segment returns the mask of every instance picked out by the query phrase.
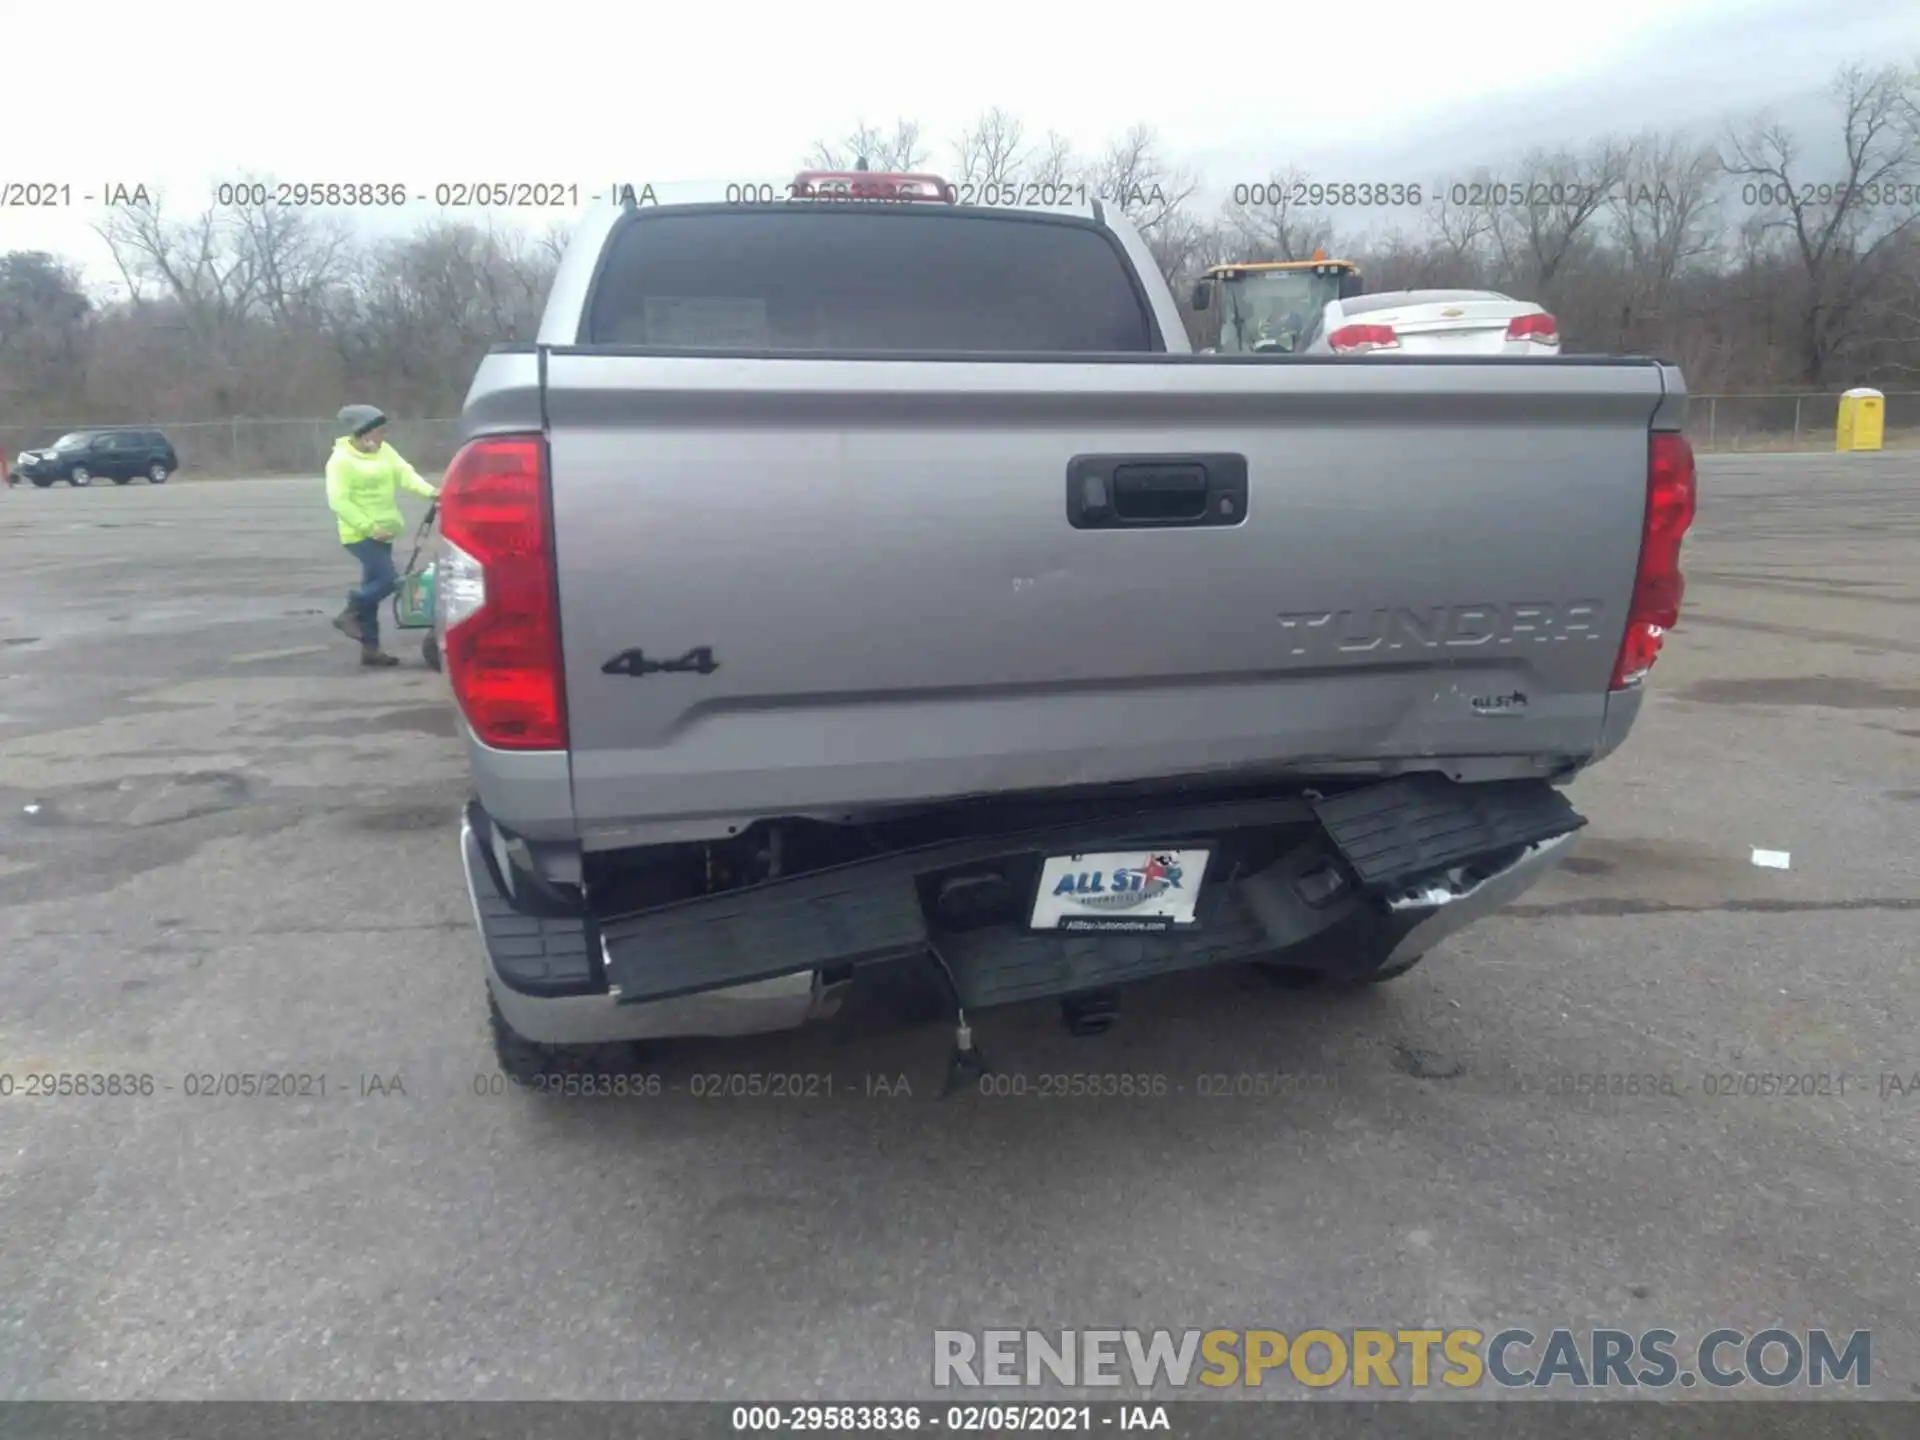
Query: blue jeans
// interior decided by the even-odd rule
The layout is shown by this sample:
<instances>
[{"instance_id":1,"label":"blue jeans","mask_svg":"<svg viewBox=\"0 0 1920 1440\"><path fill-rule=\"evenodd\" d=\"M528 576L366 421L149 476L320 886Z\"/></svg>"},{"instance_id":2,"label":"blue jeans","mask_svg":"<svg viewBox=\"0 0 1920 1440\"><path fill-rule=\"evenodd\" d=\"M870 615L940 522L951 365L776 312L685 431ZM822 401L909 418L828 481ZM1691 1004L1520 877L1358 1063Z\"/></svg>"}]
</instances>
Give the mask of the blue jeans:
<instances>
[{"instance_id":1,"label":"blue jeans","mask_svg":"<svg viewBox=\"0 0 1920 1440\"><path fill-rule=\"evenodd\" d=\"M348 605L360 620L363 644L376 645L379 639L379 611L381 603L396 590L398 582L393 562L391 541L364 539L344 546L362 564L362 584L348 591Z\"/></svg>"}]
</instances>

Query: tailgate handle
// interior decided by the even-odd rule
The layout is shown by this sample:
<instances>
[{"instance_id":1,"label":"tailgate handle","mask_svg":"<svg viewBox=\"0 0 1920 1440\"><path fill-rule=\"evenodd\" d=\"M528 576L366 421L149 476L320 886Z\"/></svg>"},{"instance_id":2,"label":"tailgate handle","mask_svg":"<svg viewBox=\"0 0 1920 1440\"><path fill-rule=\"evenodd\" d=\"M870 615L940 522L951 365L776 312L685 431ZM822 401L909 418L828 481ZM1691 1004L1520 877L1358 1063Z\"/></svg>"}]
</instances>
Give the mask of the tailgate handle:
<instances>
[{"instance_id":1,"label":"tailgate handle","mask_svg":"<svg viewBox=\"0 0 1920 1440\"><path fill-rule=\"evenodd\" d=\"M1204 467L1190 466L1122 466L1114 474L1115 511L1123 519L1192 519L1204 513L1208 495L1208 478Z\"/></svg>"},{"instance_id":2,"label":"tailgate handle","mask_svg":"<svg viewBox=\"0 0 1920 1440\"><path fill-rule=\"evenodd\" d=\"M1075 528L1189 528L1240 524L1247 509L1247 468L1244 456L1236 454L1211 455L1078 455L1068 464L1067 503L1069 523Z\"/></svg>"}]
</instances>

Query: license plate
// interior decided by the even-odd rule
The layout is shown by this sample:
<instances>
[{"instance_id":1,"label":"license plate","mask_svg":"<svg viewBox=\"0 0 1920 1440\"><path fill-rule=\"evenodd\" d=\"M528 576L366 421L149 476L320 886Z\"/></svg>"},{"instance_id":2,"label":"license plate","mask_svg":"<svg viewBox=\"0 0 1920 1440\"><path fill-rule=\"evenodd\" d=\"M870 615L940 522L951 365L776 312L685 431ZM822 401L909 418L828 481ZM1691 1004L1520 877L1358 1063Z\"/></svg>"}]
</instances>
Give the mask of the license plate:
<instances>
[{"instance_id":1,"label":"license plate","mask_svg":"<svg viewBox=\"0 0 1920 1440\"><path fill-rule=\"evenodd\" d=\"M1147 933L1194 925L1199 890L1210 852L1205 849L1152 849L1135 851L1049 856L1042 866L1029 928L1043 931Z\"/></svg>"}]
</instances>

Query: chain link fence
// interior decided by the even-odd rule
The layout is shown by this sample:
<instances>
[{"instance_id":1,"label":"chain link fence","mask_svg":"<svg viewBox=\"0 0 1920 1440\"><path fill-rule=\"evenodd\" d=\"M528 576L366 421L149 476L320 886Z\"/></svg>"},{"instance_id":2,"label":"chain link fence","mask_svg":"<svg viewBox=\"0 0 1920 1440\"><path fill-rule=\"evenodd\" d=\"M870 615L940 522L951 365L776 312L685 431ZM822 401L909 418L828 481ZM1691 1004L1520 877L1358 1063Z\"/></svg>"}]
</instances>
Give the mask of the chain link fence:
<instances>
[{"instance_id":1,"label":"chain link fence","mask_svg":"<svg viewBox=\"0 0 1920 1440\"><path fill-rule=\"evenodd\" d=\"M216 421L116 422L150 424L169 436L180 456L184 476L320 476L334 439L335 423L331 418L235 419ZM1698 395L1692 397L1688 435L1700 451L1828 450L1834 445L1838 395L1808 394ZM389 428L389 441L424 474L442 472L458 446L458 418L394 419ZM1920 391L1885 391L1885 444L1890 448L1920 447ZM68 431L87 428L87 421L62 425L0 426L0 451L9 457L24 449L47 445Z\"/></svg>"},{"instance_id":2,"label":"chain link fence","mask_svg":"<svg viewBox=\"0 0 1920 1440\"><path fill-rule=\"evenodd\" d=\"M1840 396L1828 393L1696 396L1691 397L1688 434L1697 450L1710 451L1830 449L1834 446ZM1884 443L1889 449L1920 445L1920 391L1888 391L1884 391Z\"/></svg>"},{"instance_id":3,"label":"chain link fence","mask_svg":"<svg viewBox=\"0 0 1920 1440\"><path fill-rule=\"evenodd\" d=\"M182 476L285 476L322 474L339 426L328 418L268 419L250 418L189 422L169 421L113 422L146 425L164 432L178 453ZM421 473L436 474L445 468L457 447L459 419L395 419L388 426L388 439ZM0 448L9 458L23 449L48 445L65 433L89 427L86 422L61 425L0 426Z\"/></svg>"}]
</instances>

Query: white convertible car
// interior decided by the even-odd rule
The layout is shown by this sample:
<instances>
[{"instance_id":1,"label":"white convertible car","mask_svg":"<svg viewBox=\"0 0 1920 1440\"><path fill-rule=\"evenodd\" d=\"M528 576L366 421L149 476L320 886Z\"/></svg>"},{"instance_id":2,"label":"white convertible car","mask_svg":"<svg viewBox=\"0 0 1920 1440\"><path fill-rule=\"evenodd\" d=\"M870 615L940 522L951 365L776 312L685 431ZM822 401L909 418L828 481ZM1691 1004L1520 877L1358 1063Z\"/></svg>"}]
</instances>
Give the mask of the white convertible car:
<instances>
[{"instance_id":1,"label":"white convertible car","mask_svg":"<svg viewBox=\"0 0 1920 1440\"><path fill-rule=\"evenodd\" d=\"M1327 303L1298 353L1381 354L1420 357L1443 355L1495 355L1548 356L1560 353L1556 319L1539 305L1486 290L1418 290L1365 294Z\"/></svg>"}]
</instances>

